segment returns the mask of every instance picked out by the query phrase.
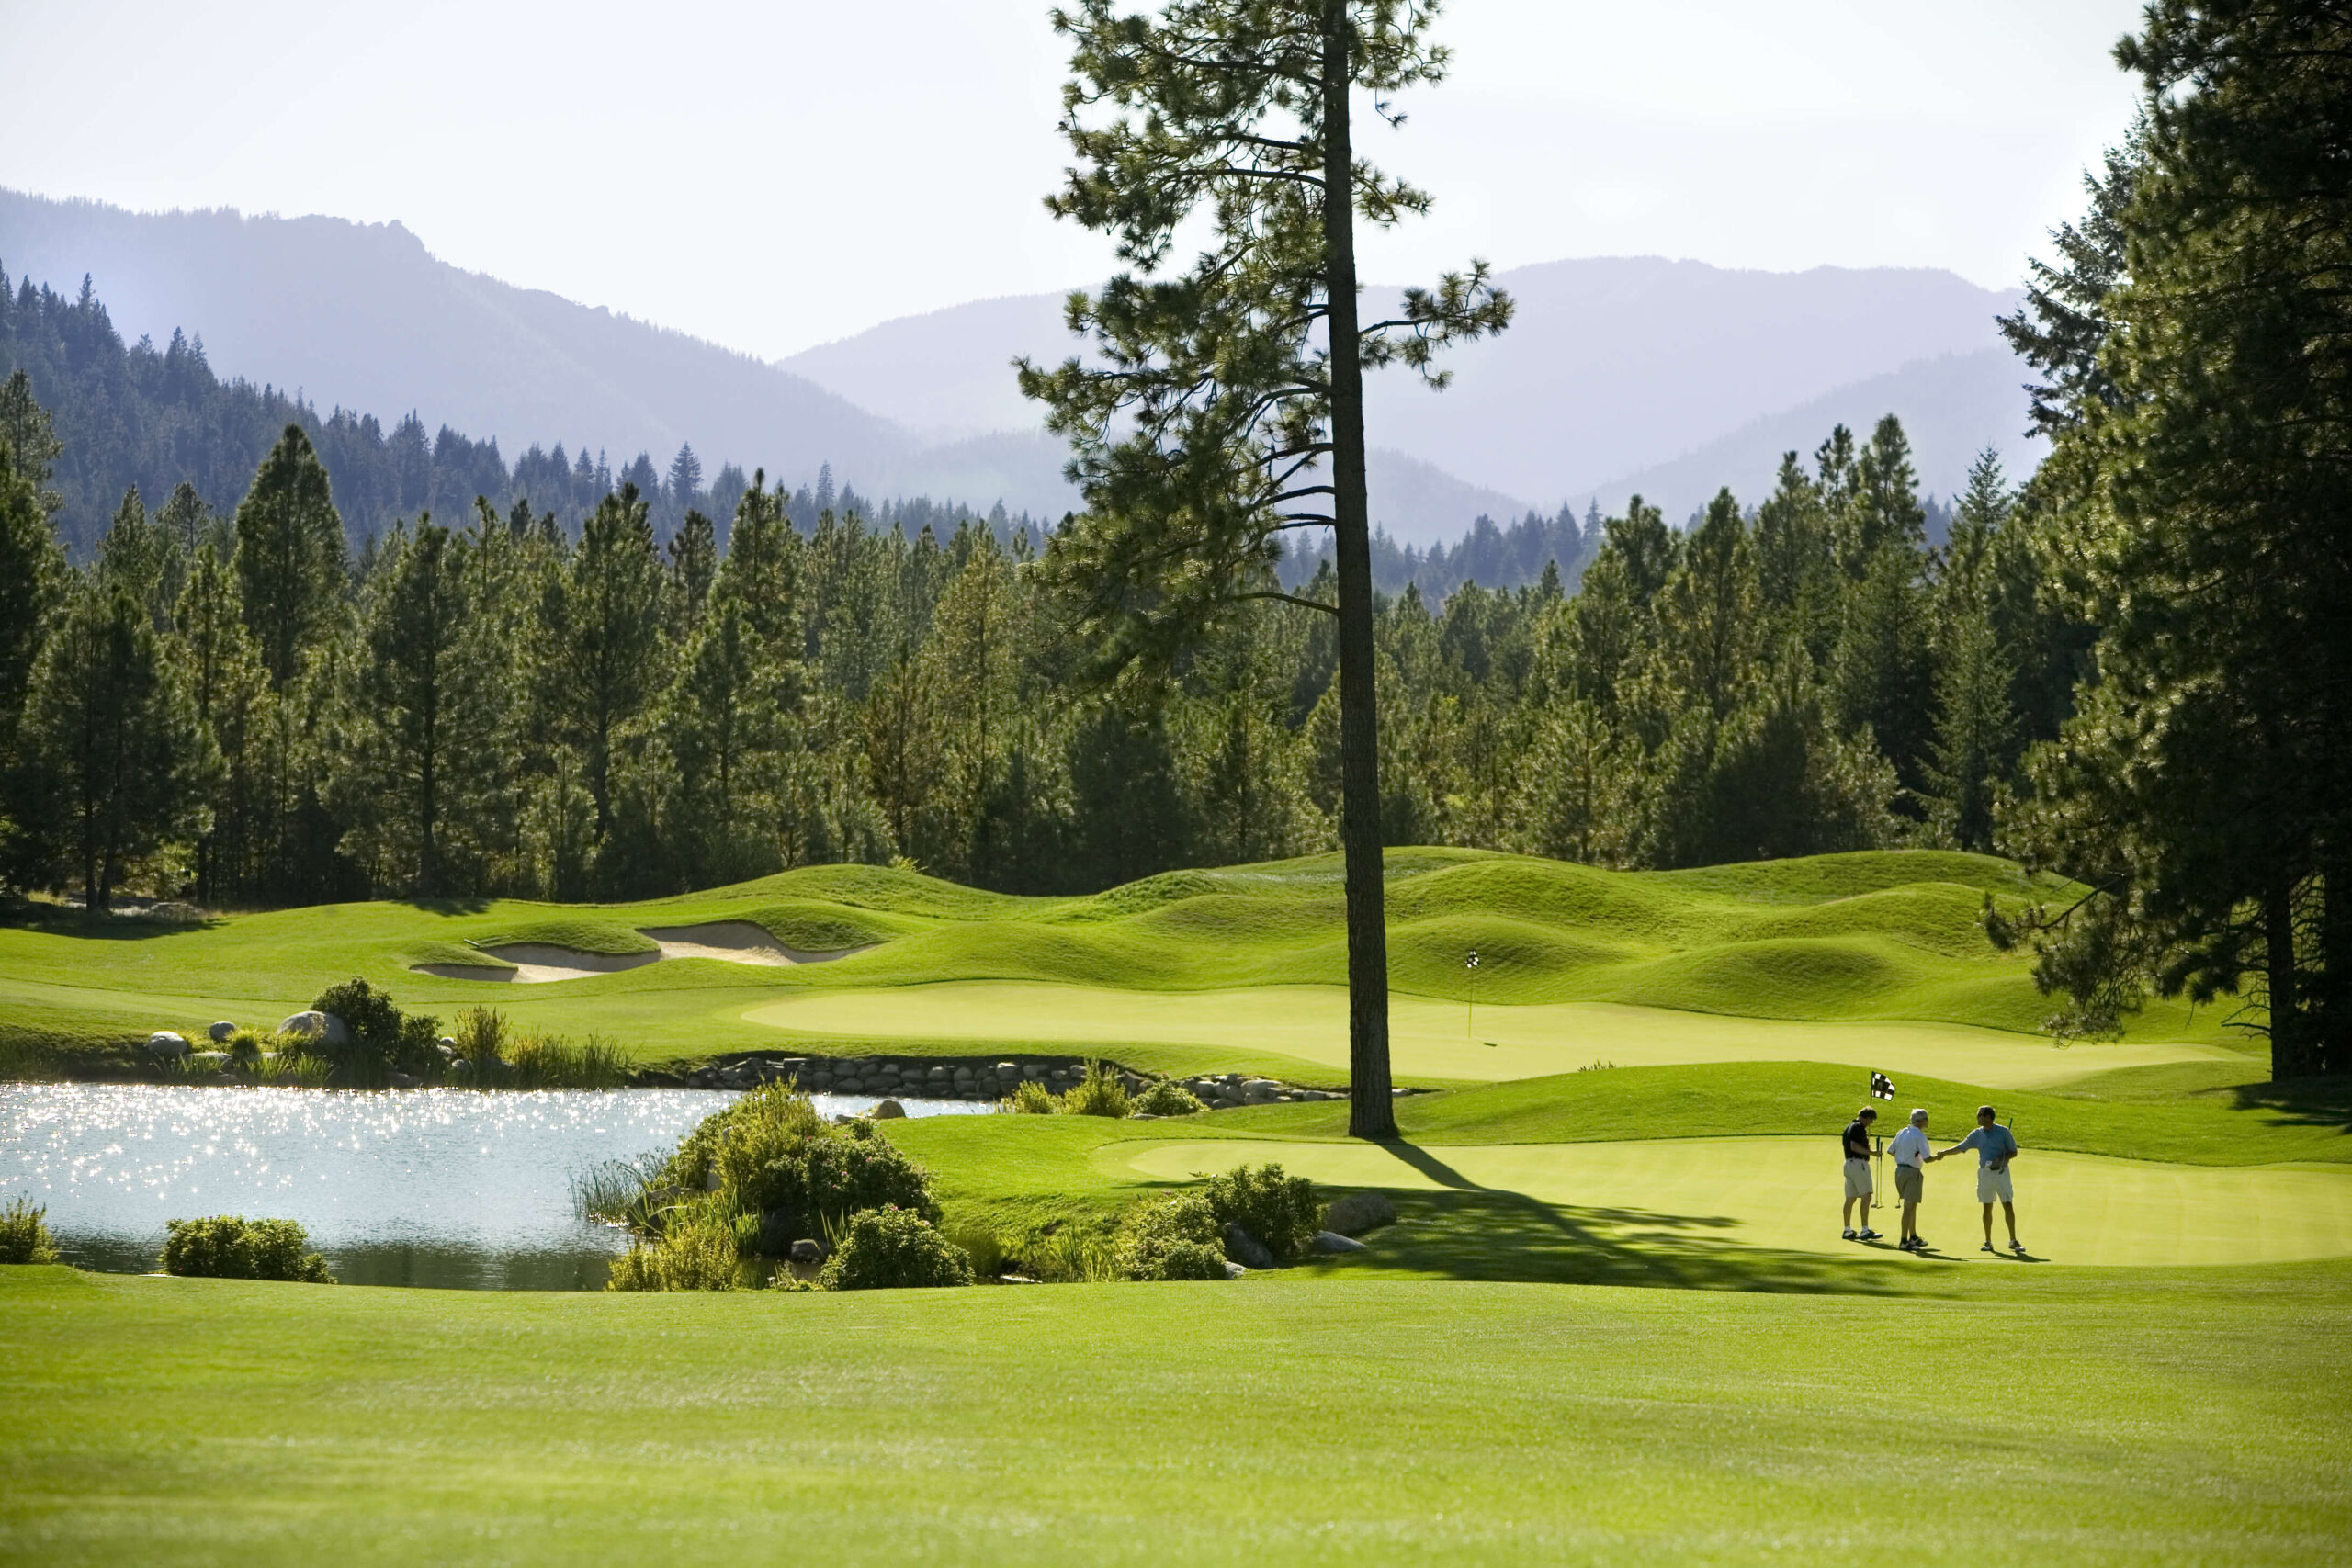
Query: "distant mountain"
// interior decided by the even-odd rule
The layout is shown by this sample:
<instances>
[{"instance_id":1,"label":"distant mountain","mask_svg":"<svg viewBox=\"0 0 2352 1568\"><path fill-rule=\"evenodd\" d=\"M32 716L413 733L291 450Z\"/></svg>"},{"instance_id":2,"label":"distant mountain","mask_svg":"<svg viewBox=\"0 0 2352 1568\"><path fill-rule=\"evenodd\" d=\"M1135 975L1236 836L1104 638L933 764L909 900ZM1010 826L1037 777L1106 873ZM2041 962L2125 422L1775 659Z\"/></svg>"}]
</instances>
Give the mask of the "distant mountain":
<instances>
[{"instance_id":1,"label":"distant mountain","mask_svg":"<svg viewBox=\"0 0 2352 1568\"><path fill-rule=\"evenodd\" d=\"M920 445L907 432L805 378L707 342L443 264L401 224L364 225L326 218L243 218L230 210L138 214L88 201L56 201L0 190L0 261L12 274L70 292L89 274L121 333L164 342L176 327L201 337L211 363L222 371L305 394L312 404L363 409L389 422L418 410L430 427L447 423L478 439L497 438L511 456L533 442L606 449L616 468L642 449L662 462L690 440L710 470L729 459L802 483L823 463L865 480Z\"/></svg>"},{"instance_id":2,"label":"distant mountain","mask_svg":"<svg viewBox=\"0 0 2352 1568\"><path fill-rule=\"evenodd\" d=\"M1871 386L1913 363L1999 348L1994 317L2016 308L2017 294L1983 289L1946 271L1818 268L1797 275L1738 271L1653 257L1561 261L1504 271L1498 279L1519 301L1515 322L1501 337L1449 351L1453 386L1433 394L1399 371L1368 382L1368 439L1451 479L1446 491L1474 485L1545 503L1591 494L1600 481L1667 464L1767 417L1811 406L1843 389ZM995 299L892 321L779 362L864 407L912 428L964 434L1036 428L1037 412L1020 398L1009 365L1017 355L1054 363L1072 352L1060 294ZM1917 415L1951 423L1951 431L1914 432L1923 448L1973 451L2023 426L2014 375L2008 388L1969 400L1923 399ZM1402 538L1453 537L1468 517L1424 511L1420 495L1393 504L1390 526ZM1948 493L1965 464L1922 472L1925 482Z\"/></svg>"},{"instance_id":3,"label":"distant mountain","mask_svg":"<svg viewBox=\"0 0 2352 1568\"><path fill-rule=\"evenodd\" d=\"M730 461L798 485L824 464L872 496L922 494L1057 517L1077 500L1059 474L1066 457L1015 388L1009 362L1020 353L1056 361L1072 351L1058 294L990 299L895 321L770 365L667 330L447 265L401 226L208 212L150 214L0 191L0 266L70 292L90 273L126 336L198 333L218 369L393 421L413 410L517 457L532 443L605 451L616 470L641 450L661 464L690 440L709 472ZM1973 451L1991 442L2029 468L2015 369L1996 375L1993 317L2016 302L1944 272L1892 269L1750 273L1650 257L1555 262L1501 273L1520 312L1503 337L1453 351L1454 386L1433 394L1399 371L1372 378L1368 406L1374 518L1403 544L1457 539L1480 513L1500 518L1639 487L1680 517L1724 482L1752 494L1758 442L1812 450L1834 417L1863 426L1892 408L1911 427L1925 488L1951 494ZM1975 371L1925 370L1947 357L1969 360Z\"/></svg>"},{"instance_id":4,"label":"distant mountain","mask_svg":"<svg viewBox=\"0 0 2352 1568\"><path fill-rule=\"evenodd\" d=\"M2005 346L1913 362L1892 372L1836 389L1803 405L1758 419L1679 456L1571 495L1595 497L1604 513L1621 513L1628 495L1638 493L1679 525L1727 485L1743 503L1753 506L1771 491L1783 453L1793 450L1807 461L1835 424L1844 423L1862 438L1878 419L1891 411L1903 420L1925 491L1951 499L1962 489L1962 475L1988 445L1998 453L2012 482L2030 475L2048 448L2046 441L2023 435L2025 368Z\"/></svg>"}]
</instances>

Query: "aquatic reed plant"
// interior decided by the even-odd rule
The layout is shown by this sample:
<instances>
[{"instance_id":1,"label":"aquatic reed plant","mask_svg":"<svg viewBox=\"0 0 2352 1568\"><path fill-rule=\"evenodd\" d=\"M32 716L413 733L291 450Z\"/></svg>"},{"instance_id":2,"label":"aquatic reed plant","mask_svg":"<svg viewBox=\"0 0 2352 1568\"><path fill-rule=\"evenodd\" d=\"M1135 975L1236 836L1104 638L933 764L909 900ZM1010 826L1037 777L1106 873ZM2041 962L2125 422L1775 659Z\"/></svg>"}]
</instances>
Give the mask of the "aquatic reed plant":
<instances>
[{"instance_id":1,"label":"aquatic reed plant","mask_svg":"<svg viewBox=\"0 0 2352 1568\"><path fill-rule=\"evenodd\" d=\"M641 1238L613 1263L605 1286L610 1292L732 1291L743 1284L743 1251L736 1216L718 1202L707 1200L680 1205L668 1213L668 1222L660 1235Z\"/></svg>"},{"instance_id":2,"label":"aquatic reed plant","mask_svg":"<svg viewBox=\"0 0 2352 1568\"><path fill-rule=\"evenodd\" d=\"M1041 1083L1033 1079L1024 1079L1016 1086L1014 1092L1001 1102L1001 1109L1014 1113L1048 1115L1056 1113L1058 1108L1054 1095Z\"/></svg>"},{"instance_id":3,"label":"aquatic reed plant","mask_svg":"<svg viewBox=\"0 0 2352 1568\"><path fill-rule=\"evenodd\" d=\"M1063 1113L1123 1119L1129 1113L1132 1098L1117 1072L1101 1061L1088 1061L1082 1079L1060 1098Z\"/></svg>"}]
</instances>

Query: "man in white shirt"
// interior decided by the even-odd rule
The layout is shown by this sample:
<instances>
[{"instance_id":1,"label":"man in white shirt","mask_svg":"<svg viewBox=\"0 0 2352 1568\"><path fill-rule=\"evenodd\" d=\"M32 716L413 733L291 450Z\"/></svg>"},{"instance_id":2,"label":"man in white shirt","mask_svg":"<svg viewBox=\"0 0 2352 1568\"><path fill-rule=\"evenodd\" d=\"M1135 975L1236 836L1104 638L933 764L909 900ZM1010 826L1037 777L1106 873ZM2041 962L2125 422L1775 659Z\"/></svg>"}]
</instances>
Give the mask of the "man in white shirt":
<instances>
[{"instance_id":1,"label":"man in white shirt","mask_svg":"<svg viewBox=\"0 0 2352 1568\"><path fill-rule=\"evenodd\" d=\"M1892 1144L1896 1190L1902 1204L1900 1248L1916 1252L1923 1250L1925 1243L1917 1232L1917 1212L1924 1192L1924 1164L1934 1157L1926 1131L1929 1118L1928 1111L1921 1107L1911 1111L1908 1124L1896 1134Z\"/></svg>"}]
</instances>

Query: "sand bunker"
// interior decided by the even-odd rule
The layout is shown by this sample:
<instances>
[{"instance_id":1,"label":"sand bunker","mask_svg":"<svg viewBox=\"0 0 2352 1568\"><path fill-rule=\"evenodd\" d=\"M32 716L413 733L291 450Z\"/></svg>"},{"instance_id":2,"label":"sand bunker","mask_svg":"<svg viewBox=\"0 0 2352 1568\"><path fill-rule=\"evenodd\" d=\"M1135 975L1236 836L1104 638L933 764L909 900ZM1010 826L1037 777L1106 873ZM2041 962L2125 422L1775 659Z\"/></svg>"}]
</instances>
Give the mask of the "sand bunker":
<instances>
[{"instance_id":1,"label":"sand bunker","mask_svg":"<svg viewBox=\"0 0 2352 1568\"><path fill-rule=\"evenodd\" d=\"M642 928L640 933L655 941L665 958L698 957L747 964L777 966L829 962L865 950L862 947L820 952L798 950L783 944L765 929L749 921L726 921L683 927Z\"/></svg>"},{"instance_id":2,"label":"sand bunker","mask_svg":"<svg viewBox=\"0 0 2352 1568\"><path fill-rule=\"evenodd\" d=\"M640 933L656 942L657 951L614 954L595 953L545 943L512 943L483 947L480 951L514 964L514 968L453 964L417 964L418 972L447 978L511 983L545 983L590 977L675 958L701 958L757 966L783 966L831 961L865 949L860 947L831 952L807 952L783 945L767 930L749 921L725 921L682 927L647 928Z\"/></svg>"},{"instance_id":3,"label":"sand bunker","mask_svg":"<svg viewBox=\"0 0 2352 1568\"><path fill-rule=\"evenodd\" d=\"M514 964L512 969L458 964L429 964L418 966L422 972L443 977L512 983L549 983L582 978L643 966L659 961L664 955L659 951L621 953L595 953L551 944L525 942L485 946L480 951Z\"/></svg>"}]
</instances>

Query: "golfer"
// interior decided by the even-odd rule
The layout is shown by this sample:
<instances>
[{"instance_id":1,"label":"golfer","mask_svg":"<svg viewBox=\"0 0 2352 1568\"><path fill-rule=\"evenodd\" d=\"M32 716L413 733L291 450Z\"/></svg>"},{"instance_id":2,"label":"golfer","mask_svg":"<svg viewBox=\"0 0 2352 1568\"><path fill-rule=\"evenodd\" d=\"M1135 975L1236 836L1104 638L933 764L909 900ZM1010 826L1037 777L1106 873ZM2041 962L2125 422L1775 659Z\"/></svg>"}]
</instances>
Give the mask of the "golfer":
<instances>
[{"instance_id":1,"label":"golfer","mask_svg":"<svg viewBox=\"0 0 2352 1568\"><path fill-rule=\"evenodd\" d=\"M1894 1158L1894 1181L1902 1207L1900 1248L1917 1252L1925 1247L1924 1240L1917 1234L1917 1213L1924 1193L1924 1164L1934 1157L1926 1132L1929 1117L1924 1107L1911 1111L1907 1125L1897 1134L1890 1145Z\"/></svg>"},{"instance_id":2,"label":"golfer","mask_svg":"<svg viewBox=\"0 0 2352 1568\"><path fill-rule=\"evenodd\" d=\"M1999 1201L2010 1240L2010 1251L2022 1255L2026 1250L2018 1237L2015 1219L2013 1189L2009 1168L2020 1151L2013 1133L1997 1123L1995 1108L1987 1105L1979 1107L1976 1129L1956 1145L1933 1156L1938 1160L1973 1148L1980 1155L1976 1193L1982 1205L1984 1240L1981 1250L1993 1254L1993 1205Z\"/></svg>"},{"instance_id":3,"label":"golfer","mask_svg":"<svg viewBox=\"0 0 2352 1568\"><path fill-rule=\"evenodd\" d=\"M1845 1129L1840 1141L1844 1155L1844 1182L1843 1240L1878 1240L1881 1235L1869 1227L1867 1221L1869 1203L1875 1190L1871 1169L1871 1126L1877 1117L1875 1109L1866 1105ZM1862 1203L1863 1225L1858 1230L1853 1224L1856 1201Z\"/></svg>"}]
</instances>

